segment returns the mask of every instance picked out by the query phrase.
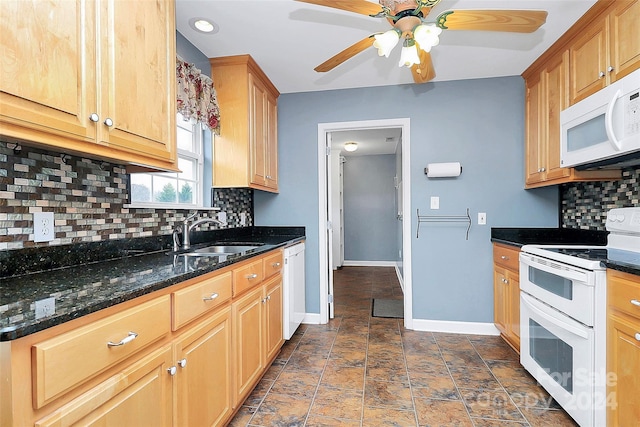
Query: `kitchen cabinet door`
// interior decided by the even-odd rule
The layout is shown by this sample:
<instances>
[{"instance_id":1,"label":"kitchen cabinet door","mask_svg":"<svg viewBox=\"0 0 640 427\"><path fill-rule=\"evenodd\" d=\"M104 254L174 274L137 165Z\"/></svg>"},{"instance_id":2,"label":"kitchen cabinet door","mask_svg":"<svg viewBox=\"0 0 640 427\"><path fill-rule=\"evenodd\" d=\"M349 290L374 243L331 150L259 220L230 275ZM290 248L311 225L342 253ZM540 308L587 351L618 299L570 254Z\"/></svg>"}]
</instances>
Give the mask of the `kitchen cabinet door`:
<instances>
[{"instance_id":1,"label":"kitchen cabinet door","mask_svg":"<svg viewBox=\"0 0 640 427\"><path fill-rule=\"evenodd\" d=\"M144 426L171 427L173 422L172 383L171 376L168 371L172 362L172 352L170 347L166 346L146 356L139 361L123 369L122 371L43 418L35 422L35 427L74 426Z\"/></svg>"},{"instance_id":2,"label":"kitchen cabinet door","mask_svg":"<svg viewBox=\"0 0 640 427\"><path fill-rule=\"evenodd\" d=\"M559 55L555 60L550 62L543 74L545 93L541 98L544 102L543 115L541 118L544 122L544 135L542 143L544 144L544 162L543 171L545 180L552 180L567 177L571 175L571 169L561 167L561 131L560 112L567 107L568 99L568 75L567 62L568 54L566 51L563 55Z\"/></svg>"},{"instance_id":3,"label":"kitchen cabinet door","mask_svg":"<svg viewBox=\"0 0 640 427\"><path fill-rule=\"evenodd\" d=\"M540 74L536 74L526 81L526 103L525 107L526 113L525 121L526 137L525 184L532 184L544 181L544 173L543 166L546 155L542 139L545 131L543 119L544 115L543 108L543 81Z\"/></svg>"},{"instance_id":4,"label":"kitchen cabinet door","mask_svg":"<svg viewBox=\"0 0 640 427\"><path fill-rule=\"evenodd\" d=\"M610 315L608 321L608 347L607 351L608 371L616 376L611 381L608 392L609 401L607 419L607 425L613 427L635 426L640 425L640 377L637 372L640 365L640 320L634 321L620 316Z\"/></svg>"},{"instance_id":5,"label":"kitchen cabinet door","mask_svg":"<svg viewBox=\"0 0 640 427\"><path fill-rule=\"evenodd\" d=\"M82 151L95 142L95 125L88 119L92 111L96 111L96 38L95 29L96 1L69 1L59 0L46 2L0 1L0 32L2 40L0 44L0 55L2 59L0 67L0 134L22 139L66 145Z\"/></svg>"},{"instance_id":6,"label":"kitchen cabinet door","mask_svg":"<svg viewBox=\"0 0 640 427\"><path fill-rule=\"evenodd\" d=\"M264 314L263 287L259 286L232 304L233 334L235 340L234 349L235 358L234 363L236 372L234 406L241 403L251 391L263 373L264 363Z\"/></svg>"},{"instance_id":7,"label":"kitchen cabinet door","mask_svg":"<svg viewBox=\"0 0 640 427\"><path fill-rule=\"evenodd\" d=\"M231 394L232 386L231 353L231 309L228 307L220 310L208 320L192 328L178 339L175 345L175 357L177 369L175 377L177 385L177 412L178 426L214 426L223 425L230 415L232 410Z\"/></svg>"},{"instance_id":8,"label":"kitchen cabinet door","mask_svg":"<svg viewBox=\"0 0 640 427\"><path fill-rule=\"evenodd\" d=\"M175 139L176 126L175 57L175 23L174 2L164 0L127 1L111 1L102 2L104 9L101 14L101 26L107 30L101 32L101 42L103 54L101 65L102 84L101 109L106 126L100 126L99 141L108 144L111 149L128 153L149 157L170 164L174 163L176 154ZM106 123L108 118L112 121L111 127Z\"/></svg>"},{"instance_id":9,"label":"kitchen cabinet door","mask_svg":"<svg viewBox=\"0 0 640 427\"><path fill-rule=\"evenodd\" d=\"M283 336L283 305L282 282L282 277L279 275L265 284L265 333L265 367L277 355L284 341Z\"/></svg>"},{"instance_id":10,"label":"kitchen cabinet door","mask_svg":"<svg viewBox=\"0 0 640 427\"><path fill-rule=\"evenodd\" d=\"M506 334L508 329L507 325L508 321L508 283L507 275L505 269L500 267L494 267L494 322L499 331L503 334Z\"/></svg>"}]
</instances>

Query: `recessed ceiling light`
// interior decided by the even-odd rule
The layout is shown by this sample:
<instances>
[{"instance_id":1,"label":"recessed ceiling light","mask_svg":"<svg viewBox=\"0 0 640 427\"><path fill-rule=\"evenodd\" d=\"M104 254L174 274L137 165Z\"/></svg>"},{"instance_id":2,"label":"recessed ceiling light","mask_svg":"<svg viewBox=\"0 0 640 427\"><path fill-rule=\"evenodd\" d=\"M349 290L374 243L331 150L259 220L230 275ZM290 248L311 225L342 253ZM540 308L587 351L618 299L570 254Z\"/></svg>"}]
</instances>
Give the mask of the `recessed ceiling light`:
<instances>
[{"instance_id":1,"label":"recessed ceiling light","mask_svg":"<svg viewBox=\"0 0 640 427\"><path fill-rule=\"evenodd\" d=\"M219 27L216 23L205 18L192 18L189 22L190 26L197 31L207 34L214 34L219 31Z\"/></svg>"}]
</instances>

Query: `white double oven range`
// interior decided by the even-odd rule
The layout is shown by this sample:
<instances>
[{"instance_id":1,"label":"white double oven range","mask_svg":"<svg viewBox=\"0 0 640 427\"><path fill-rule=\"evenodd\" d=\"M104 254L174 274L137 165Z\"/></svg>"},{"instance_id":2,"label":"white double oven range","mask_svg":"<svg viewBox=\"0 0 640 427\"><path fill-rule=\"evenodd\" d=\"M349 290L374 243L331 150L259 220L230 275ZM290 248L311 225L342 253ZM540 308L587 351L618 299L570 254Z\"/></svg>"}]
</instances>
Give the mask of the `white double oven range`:
<instances>
[{"instance_id":1,"label":"white double oven range","mask_svg":"<svg viewBox=\"0 0 640 427\"><path fill-rule=\"evenodd\" d=\"M606 370L606 265L611 263L636 269L640 268L640 207L611 209L607 214L606 227L608 233L606 246L525 245L521 248L519 269L520 273L520 303L521 363L581 427L598 427L606 425L606 383L608 378Z\"/></svg>"}]
</instances>

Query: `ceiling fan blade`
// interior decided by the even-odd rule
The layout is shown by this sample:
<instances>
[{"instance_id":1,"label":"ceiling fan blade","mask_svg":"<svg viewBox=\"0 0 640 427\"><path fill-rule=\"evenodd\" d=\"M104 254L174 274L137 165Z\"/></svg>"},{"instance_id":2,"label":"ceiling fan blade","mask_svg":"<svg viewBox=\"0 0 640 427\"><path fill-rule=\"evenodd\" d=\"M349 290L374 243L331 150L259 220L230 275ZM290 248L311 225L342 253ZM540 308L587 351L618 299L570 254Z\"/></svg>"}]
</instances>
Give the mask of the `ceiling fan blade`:
<instances>
[{"instance_id":1,"label":"ceiling fan blade","mask_svg":"<svg viewBox=\"0 0 640 427\"><path fill-rule=\"evenodd\" d=\"M418 52L420 60L420 64L416 64L411 67L411 71L413 75L414 81L416 83L425 83L435 78L435 71L430 53L426 52L418 47Z\"/></svg>"},{"instance_id":2,"label":"ceiling fan blade","mask_svg":"<svg viewBox=\"0 0 640 427\"><path fill-rule=\"evenodd\" d=\"M368 48L372 46L375 40L373 36L371 36L357 42L334 56L318 66L314 70L318 72L325 72L329 71L354 56Z\"/></svg>"},{"instance_id":3,"label":"ceiling fan blade","mask_svg":"<svg viewBox=\"0 0 640 427\"><path fill-rule=\"evenodd\" d=\"M441 29L458 30L469 30L509 32L530 33L536 31L540 26L546 22L547 12L535 10L452 10L440 14L437 19L437 24Z\"/></svg>"},{"instance_id":4,"label":"ceiling fan blade","mask_svg":"<svg viewBox=\"0 0 640 427\"><path fill-rule=\"evenodd\" d=\"M376 15L384 10L381 5L364 0L295 0L297 1L312 4L334 8L365 15Z\"/></svg>"}]
</instances>

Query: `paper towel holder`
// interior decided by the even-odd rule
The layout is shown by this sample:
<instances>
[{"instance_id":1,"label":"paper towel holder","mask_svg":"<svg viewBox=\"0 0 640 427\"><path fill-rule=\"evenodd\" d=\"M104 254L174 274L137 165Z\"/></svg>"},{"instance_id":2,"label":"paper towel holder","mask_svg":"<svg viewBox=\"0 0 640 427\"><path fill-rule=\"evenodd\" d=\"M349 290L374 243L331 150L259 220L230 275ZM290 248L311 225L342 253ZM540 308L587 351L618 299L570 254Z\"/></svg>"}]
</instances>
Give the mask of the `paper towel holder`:
<instances>
[{"instance_id":1,"label":"paper towel holder","mask_svg":"<svg viewBox=\"0 0 640 427\"><path fill-rule=\"evenodd\" d=\"M437 178L454 178L460 176L462 172L462 165L458 162L451 162L447 163L432 163L428 164L424 171L425 175L430 179ZM430 168L432 172L430 175Z\"/></svg>"}]
</instances>

